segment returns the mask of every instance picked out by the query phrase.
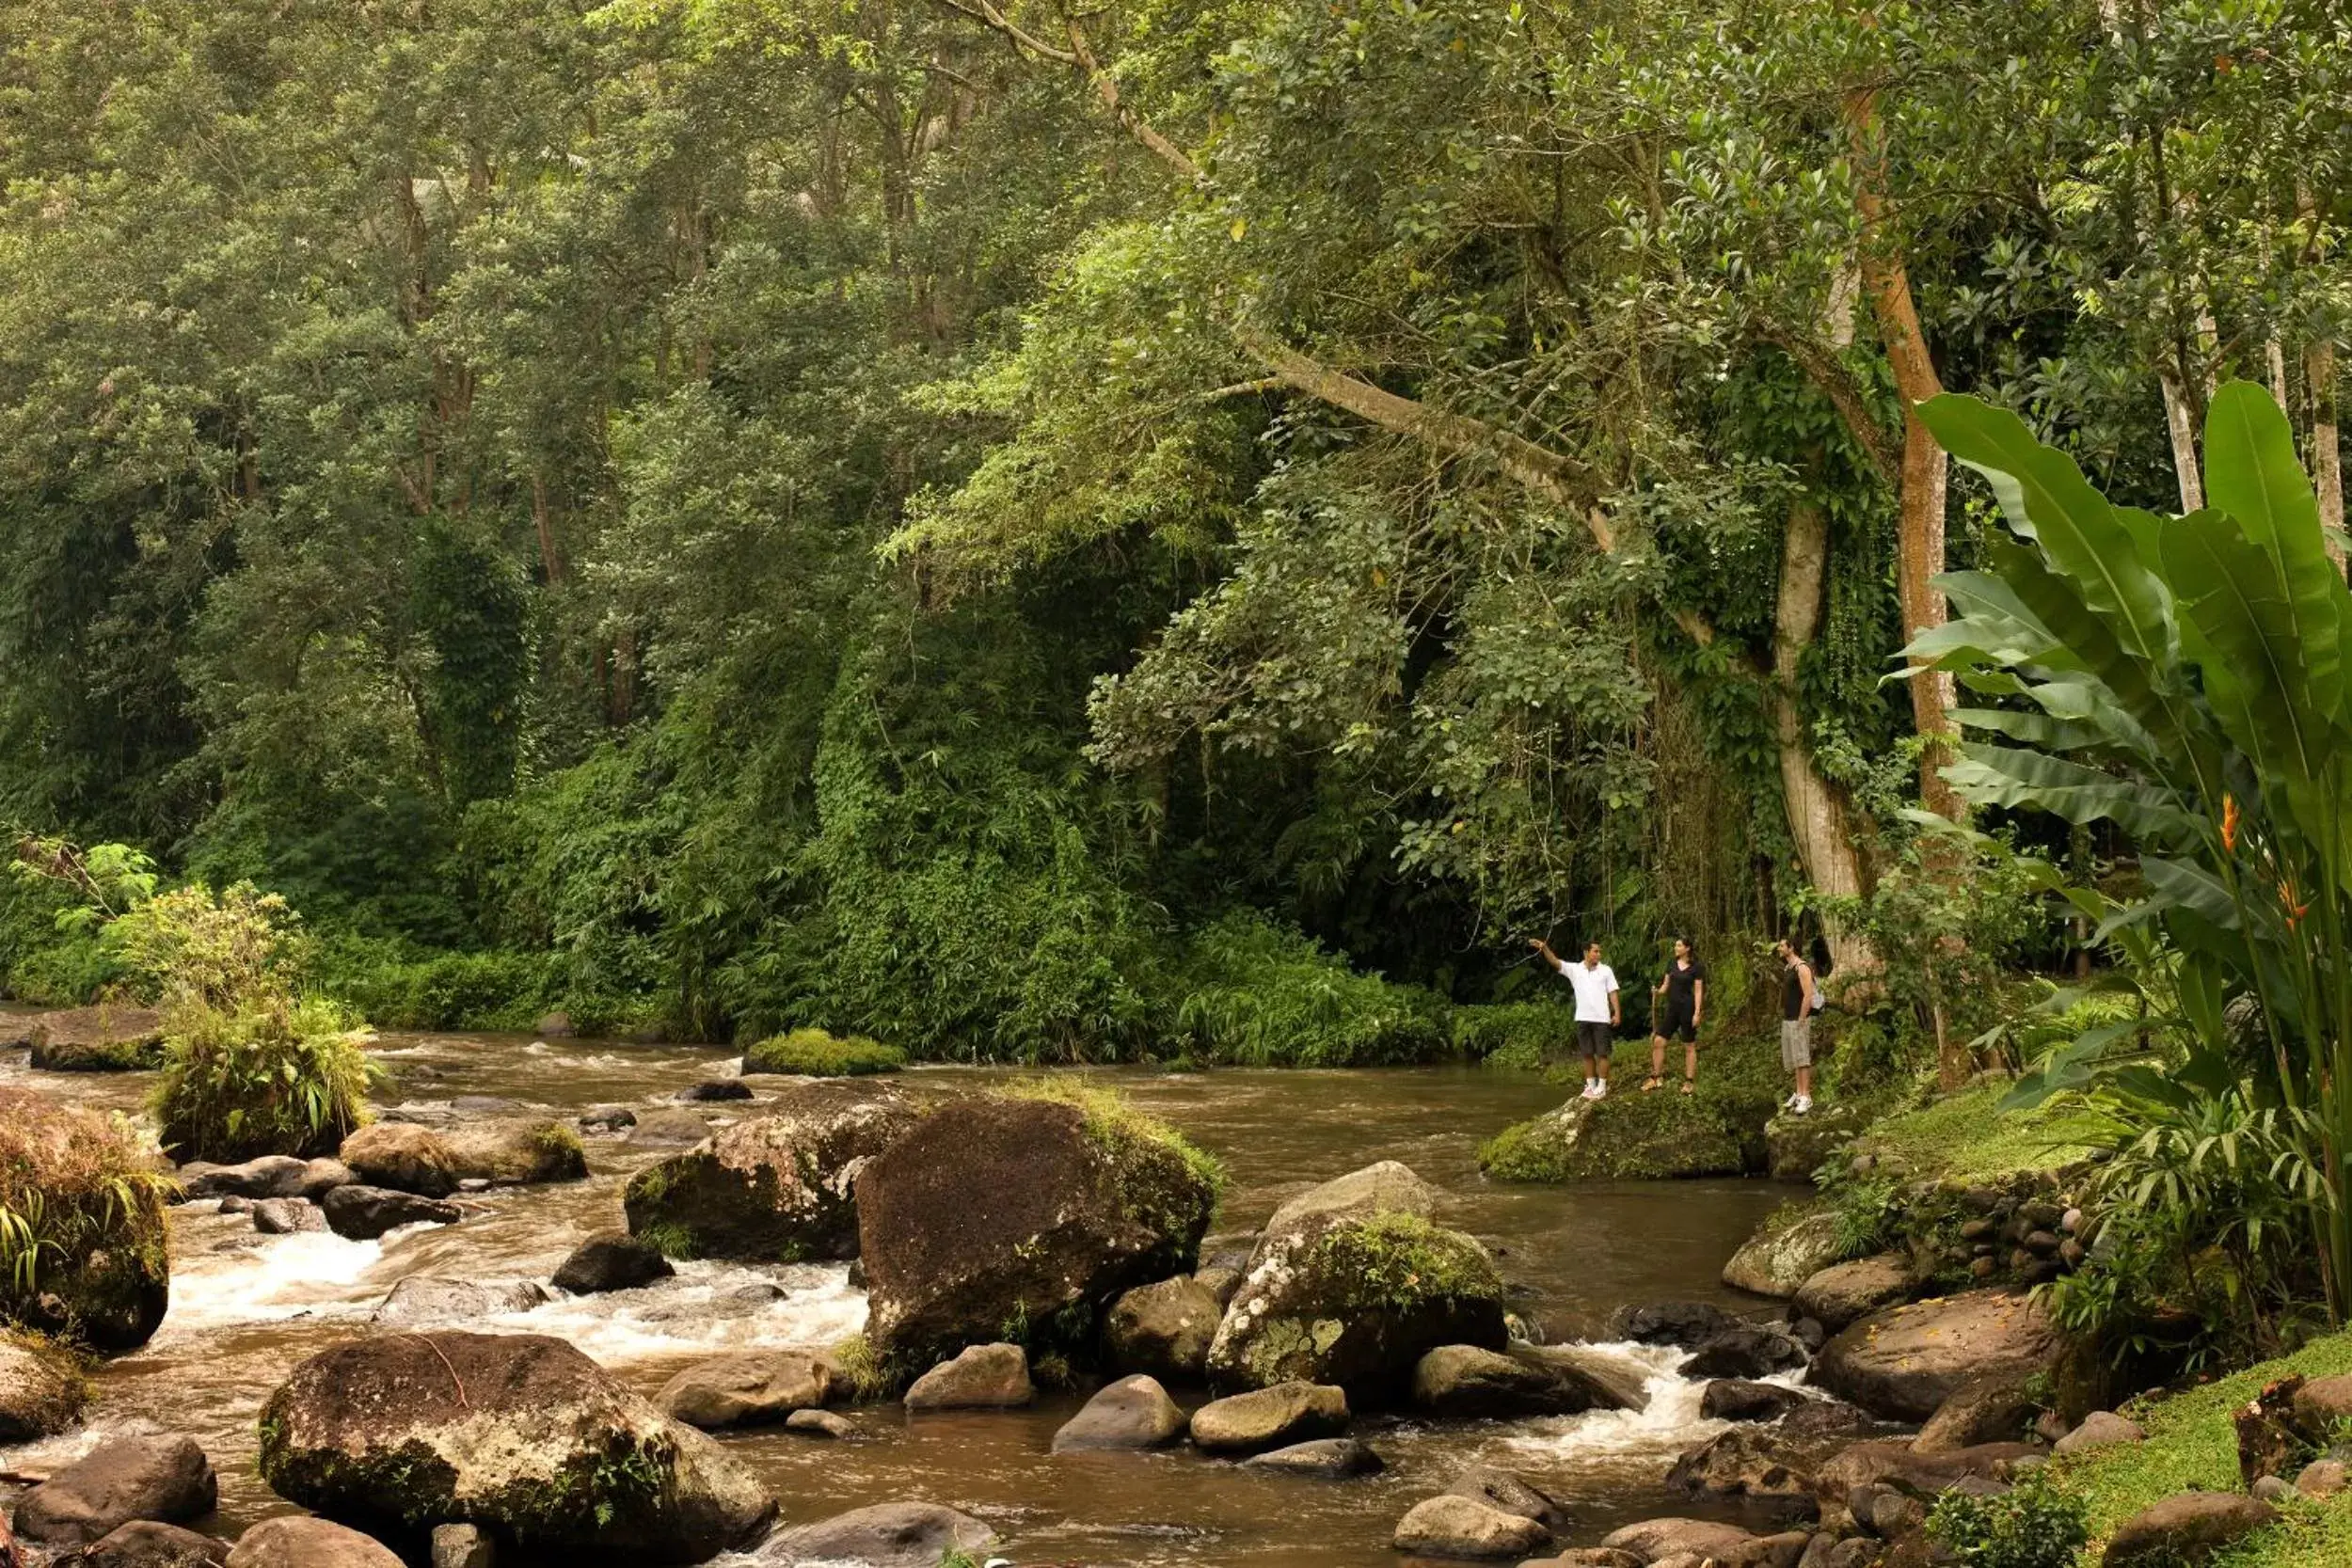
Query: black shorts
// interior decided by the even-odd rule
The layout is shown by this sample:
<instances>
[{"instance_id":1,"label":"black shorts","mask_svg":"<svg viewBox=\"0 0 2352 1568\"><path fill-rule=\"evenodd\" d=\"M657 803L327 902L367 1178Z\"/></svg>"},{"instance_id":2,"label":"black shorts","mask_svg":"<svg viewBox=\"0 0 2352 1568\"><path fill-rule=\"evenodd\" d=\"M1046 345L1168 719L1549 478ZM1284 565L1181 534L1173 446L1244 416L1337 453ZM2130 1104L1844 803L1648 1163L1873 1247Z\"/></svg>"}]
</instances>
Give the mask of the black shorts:
<instances>
[{"instance_id":1,"label":"black shorts","mask_svg":"<svg viewBox=\"0 0 2352 1568\"><path fill-rule=\"evenodd\" d=\"M1607 1057L1612 1054L1613 1026L1606 1021L1594 1022L1577 1021L1576 1031L1579 1053L1586 1056Z\"/></svg>"},{"instance_id":2,"label":"black shorts","mask_svg":"<svg viewBox=\"0 0 2352 1568\"><path fill-rule=\"evenodd\" d=\"M1668 1040L1681 1040L1694 1043L1696 1039L1696 1025L1690 1012L1670 1008L1661 1017L1655 1033Z\"/></svg>"}]
</instances>

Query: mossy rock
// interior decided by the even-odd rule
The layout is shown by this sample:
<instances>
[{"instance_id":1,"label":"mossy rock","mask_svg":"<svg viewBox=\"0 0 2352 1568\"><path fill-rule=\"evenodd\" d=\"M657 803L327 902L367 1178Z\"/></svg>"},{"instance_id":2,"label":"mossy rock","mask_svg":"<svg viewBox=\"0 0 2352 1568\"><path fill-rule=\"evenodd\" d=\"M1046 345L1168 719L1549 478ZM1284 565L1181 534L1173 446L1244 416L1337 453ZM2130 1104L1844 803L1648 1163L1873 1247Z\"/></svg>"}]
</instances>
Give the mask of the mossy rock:
<instances>
[{"instance_id":1,"label":"mossy rock","mask_svg":"<svg viewBox=\"0 0 2352 1568\"><path fill-rule=\"evenodd\" d=\"M147 1342L160 1323L168 1305L169 1262L164 1200L169 1182L157 1173L158 1158L125 1119L59 1103L33 1091L0 1087L0 1206L30 1230L37 1245L29 1272L11 1255L0 1270L0 1320L103 1351L124 1351Z\"/></svg>"},{"instance_id":2,"label":"mossy rock","mask_svg":"<svg viewBox=\"0 0 2352 1568\"><path fill-rule=\"evenodd\" d=\"M694 1562L755 1542L775 1514L775 1500L744 1466L712 1440L668 1418L567 1343L543 1336L390 1333L337 1345L304 1361L269 1399L261 1415L259 1465L263 1480L283 1497L372 1534L414 1544L436 1523L473 1522L531 1550L587 1549L636 1563Z\"/></svg>"},{"instance_id":3,"label":"mossy rock","mask_svg":"<svg viewBox=\"0 0 2352 1568\"><path fill-rule=\"evenodd\" d=\"M1770 1176L1780 1180L1809 1180L1869 1126L1876 1115L1876 1108L1856 1101L1820 1105L1802 1117L1784 1111L1774 1116L1765 1128Z\"/></svg>"},{"instance_id":4,"label":"mossy rock","mask_svg":"<svg viewBox=\"0 0 2352 1568\"><path fill-rule=\"evenodd\" d=\"M1112 1097L1063 1081L953 1101L928 1116L860 1172L855 1191L861 1253L872 1308L867 1329L877 1358L894 1370L920 1370L972 1344L1009 1340L1039 1356L1059 1354L1083 1363L1095 1356L1100 1316L1125 1290L1191 1271L1217 1200L1221 1177L1216 1164L1168 1128Z\"/></svg>"},{"instance_id":5,"label":"mossy rock","mask_svg":"<svg viewBox=\"0 0 2352 1568\"><path fill-rule=\"evenodd\" d=\"M1789 1205L1769 1216L1755 1234L1738 1249L1722 1273L1723 1282L1733 1288L1777 1299L1790 1299L1808 1277L1838 1261L1844 1255L1840 1221L1834 1210Z\"/></svg>"},{"instance_id":6,"label":"mossy rock","mask_svg":"<svg viewBox=\"0 0 2352 1568\"><path fill-rule=\"evenodd\" d=\"M1375 1406L1398 1402L1408 1388L1415 1366L1426 1353L1440 1346L1464 1345L1500 1352L1507 1342L1502 1281L1495 1263L1474 1239L1410 1212L1319 1216L1263 1243L1212 1343L1206 1367L1212 1385L1222 1389L1260 1388L1292 1381L1340 1386L1355 1404Z\"/></svg>"},{"instance_id":7,"label":"mossy rock","mask_svg":"<svg viewBox=\"0 0 2352 1568\"><path fill-rule=\"evenodd\" d=\"M855 1190L861 1170L920 1119L918 1101L889 1085L825 1082L789 1087L762 1116L728 1126L704 1144L637 1173L624 1191L624 1210L631 1232L672 1257L731 1259L751 1261L793 1261L857 1256L858 1226Z\"/></svg>"},{"instance_id":8,"label":"mossy rock","mask_svg":"<svg viewBox=\"0 0 2352 1568\"><path fill-rule=\"evenodd\" d=\"M0 1444L23 1443L46 1437L68 1429L80 1418L90 1398L90 1386L80 1358L66 1348L36 1334L0 1330Z\"/></svg>"},{"instance_id":9,"label":"mossy rock","mask_svg":"<svg viewBox=\"0 0 2352 1568\"><path fill-rule=\"evenodd\" d=\"M24 1032L32 1068L58 1071L119 1071L151 1070L163 1065L165 1022L162 1014L151 1009L107 1005L41 1014L31 1020Z\"/></svg>"},{"instance_id":10,"label":"mossy rock","mask_svg":"<svg viewBox=\"0 0 2352 1568\"><path fill-rule=\"evenodd\" d=\"M822 1029L805 1028L755 1042L744 1051L743 1073L790 1074L816 1077L866 1076L898 1071L907 1064L904 1051L861 1036L836 1037Z\"/></svg>"},{"instance_id":11,"label":"mossy rock","mask_svg":"<svg viewBox=\"0 0 2352 1568\"><path fill-rule=\"evenodd\" d=\"M458 1178L485 1180L501 1184L527 1184L584 1179L587 1174L584 1147L577 1129L560 1119L525 1117L498 1117L456 1125L439 1134L449 1153L452 1169Z\"/></svg>"},{"instance_id":12,"label":"mossy rock","mask_svg":"<svg viewBox=\"0 0 2352 1568\"><path fill-rule=\"evenodd\" d=\"M1729 1125L1719 1103L1669 1091L1647 1095L1613 1091L1605 1101L1573 1099L1553 1112L1506 1129L1480 1149L1480 1166L1492 1180L1519 1182L1695 1178L1747 1174L1762 1167L1760 1116L1754 1132Z\"/></svg>"}]
</instances>

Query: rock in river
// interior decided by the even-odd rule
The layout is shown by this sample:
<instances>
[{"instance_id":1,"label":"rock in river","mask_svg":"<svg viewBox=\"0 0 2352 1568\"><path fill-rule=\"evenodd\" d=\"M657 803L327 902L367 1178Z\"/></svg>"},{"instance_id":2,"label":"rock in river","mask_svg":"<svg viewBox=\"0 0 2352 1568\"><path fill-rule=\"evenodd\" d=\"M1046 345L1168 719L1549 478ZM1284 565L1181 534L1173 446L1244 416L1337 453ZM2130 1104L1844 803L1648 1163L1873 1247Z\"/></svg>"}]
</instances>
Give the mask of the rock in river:
<instances>
[{"instance_id":1,"label":"rock in river","mask_svg":"<svg viewBox=\"0 0 2352 1568\"><path fill-rule=\"evenodd\" d=\"M374 1240L399 1227L422 1223L440 1225L454 1223L462 1217L462 1211L453 1204L407 1193L353 1183L331 1191L322 1204L329 1228L349 1240Z\"/></svg>"},{"instance_id":2,"label":"rock in river","mask_svg":"<svg viewBox=\"0 0 2352 1568\"><path fill-rule=\"evenodd\" d=\"M124 1524L83 1550L74 1568L223 1568L231 1549L229 1543L173 1525L143 1520Z\"/></svg>"},{"instance_id":3,"label":"rock in river","mask_svg":"<svg viewBox=\"0 0 2352 1568\"><path fill-rule=\"evenodd\" d=\"M934 1366L908 1387L902 1400L907 1410L1001 1409L1026 1406L1036 1399L1025 1352L1017 1344L998 1342L968 1347L950 1359Z\"/></svg>"},{"instance_id":4,"label":"rock in river","mask_svg":"<svg viewBox=\"0 0 2352 1568\"><path fill-rule=\"evenodd\" d=\"M1208 1352L1222 1316L1223 1306L1213 1290L1195 1276L1182 1275L1126 1291L1112 1305L1104 1324L1104 1346L1106 1362L1115 1369L1184 1382L1197 1382L1202 1377Z\"/></svg>"},{"instance_id":5,"label":"rock in river","mask_svg":"<svg viewBox=\"0 0 2352 1568\"><path fill-rule=\"evenodd\" d=\"M1832 1334L1871 1313L1908 1300L1915 1290L1909 1258L1888 1253L1833 1265L1807 1277L1792 1299L1798 1313L1819 1320Z\"/></svg>"},{"instance_id":6,"label":"rock in river","mask_svg":"<svg viewBox=\"0 0 2352 1568\"><path fill-rule=\"evenodd\" d=\"M459 1180L485 1180L496 1184L527 1184L579 1180L587 1176L584 1148L578 1131L563 1119L540 1117L507 1117L458 1124L442 1133L453 1169Z\"/></svg>"},{"instance_id":7,"label":"rock in river","mask_svg":"<svg viewBox=\"0 0 2352 1568\"><path fill-rule=\"evenodd\" d=\"M823 1082L798 1085L781 1094L767 1114L724 1128L707 1142L639 1173L625 1189L624 1207L630 1231L675 1256L768 1261L847 1258L857 1254L856 1184L866 1164L915 1124L920 1115L916 1101L891 1085Z\"/></svg>"},{"instance_id":8,"label":"rock in river","mask_svg":"<svg viewBox=\"0 0 2352 1568\"><path fill-rule=\"evenodd\" d=\"M1775 1420L1806 1402L1804 1396L1792 1389L1767 1383L1735 1379L1722 1379L1708 1383L1702 1394L1701 1414L1704 1418L1744 1422Z\"/></svg>"},{"instance_id":9,"label":"rock in river","mask_svg":"<svg viewBox=\"0 0 2352 1568\"><path fill-rule=\"evenodd\" d=\"M1352 1438L1328 1438L1297 1443L1262 1453L1242 1462L1245 1467L1333 1480L1380 1473L1386 1467L1375 1451L1361 1441Z\"/></svg>"},{"instance_id":10,"label":"rock in river","mask_svg":"<svg viewBox=\"0 0 2352 1568\"><path fill-rule=\"evenodd\" d=\"M1481 1560L1527 1558L1549 1544L1552 1535L1540 1523L1505 1512L1475 1498L1443 1493L1415 1505L1399 1523L1392 1541L1396 1550L1430 1556Z\"/></svg>"},{"instance_id":11,"label":"rock in river","mask_svg":"<svg viewBox=\"0 0 2352 1568\"><path fill-rule=\"evenodd\" d=\"M1851 1324L1823 1346L1809 1374L1814 1383L1879 1415L1906 1421L1923 1421L1964 1384L1978 1377L2007 1373L2025 1376L2049 1369L2059 1355L2059 1340L2038 1304L2025 1295L1987 1291L1920 1302L1875 1313Z\"/></svg>"},{"instance_id":12,"label":"rock in river","mask_svg":"<svg viewBox=\"0 0 2352 1568\"><path fill-rule=\"evenodd\" d=\"M784 1568L814 1563L857 1563L868 1568L936 1568L950 1548L976 1554L995 1544L997 1536L985 1523L949 1508L919 1502L901 1502L865 1507L815 1524L780 1531L758 1551L756 1561Z\"/></svg>"},{"instance_id":13,"label":"rock in river","mask_svg":"<svg viewBox=\"0 0 2352 1568\"><path fill-rule=\"evenodd\" d=\"M657 1404L675 1418L706 1431L784 1420L796 1411L824 1406L834 1390L834 1369L827 1359L803 1352L781 1350L745 1352L718 1357L685 1370L671 1378L656 1398Z\"/></svg>"},{"instance_id":14,"label":"rock in river","mask_svg":"<svg viewBox=\"0 0 2352 1568\"><path fill-rule=\"evenodd\" d=\"M660 1251L639 1238L616 1234L593 1237L574 1249L555 1271L550 1282L556 1288L577 1294L597 1293L640 1287L675 1275L675 1269Z\"/></svg>"},{"instance_id":15,"label":"rock in river","mask_svg":"<svg viewBox=\"0 0 2352 1568\"><path fill-rule=\"evenodd\" d=\"M28 1493L17 1507L15 1526L24 1538L54 1546L87 1545L135 1519L178 1524L209 1513L216 1503L217 1482L205 1453L194 1441L179 1436L127 1436L109 1439Z\"/></svg>"},{"instance_id":16,"label":"rock in river","mask_svg":"<svg viewBox=\"0 0 2352 1568\"><path fill-rule=\"evenodd\" d=\"M1193 1443L1204 1451L1215 1453L1255 1453L1341 1433L1351 1417L1344 1392L1338 1387L1302 1383L1288 1383L1212 1402L1195 1412L1189 1424Z\"/></svg>"},{"instance_id":17,"label":"rock in river","mask_svg":"<svg viewBox=\"0 0 2352 1568\"><path fill-rule=\"evenodd\" d=\"M107 1005L42 1013L32 1020L26 1031L32 1068L61 1071L119 1071L151 1069L160 1066L165 1027L162 1013L151 1009Z\"/></svg>"},{"instance_id":18,"label":"rock in river","mask_svg":"<svg viewBox=\"0 0 2352 1568\"><path fill-rule=\"evenodd\" d=\"M868 1337L890 1359L914 1365L1004 1337L1004 1324L1027 1324L1031 1348L1063 1338L1073 1354L1094 1353L1098 1315L1125 1290L1191 1269L1216 1199L1215 1167L1169 1129L1135 1112L1055 1099L991 1095L954 1101L925 1117L866 1164L854 1184L861 1254L870 1304Z\"/></svg>"},{"instance_id":19,"label":"rock in river","mask_svg":"<svg viewBox=\"0 0 2352 1568\"><path fill-rule=\"evenodd\" d=\"M1737 1251L1722 1272L1723 1282L1732 1288L1779 1299L1790 1298L1807 1278L1837 1261L1841 1254L1837 1217L1833 1212L1821 1211L1791 1217L1773 1216Z\"/></svg>"},{"instance_id":20,"label":"rock in river","mask_svg":"<svg viewBox=\"0 0 2352 1568\"><path fill-rule=\"evenodd\" d=\"M355 1527L418 1529L448 1521L479 1523L537 1549L593 1548L647 1562L693 1562L755 1541L774 1514L775 1501L748 1471L714 1441L661 1414L567 1343L543 1337L441 1332L380 1336L334 1347L304 1361L266 1402L261 1419L262 1477L282 1497Z\"/></svg>"},{"instance_id":21,"label":"rock in river","mask_svg":"<svg viewBox=\"0 0 2352 1568\"><path fill-rule=\"evenodd\" d=\"M228 1568L399 1568L401 1559L371 1537L323 1519L305 1517L279 1517L258 1524L242 1535L228 1559Z\"/></svg>"},{"instance_id":22,"label":"rock in river","mask_svg":"<svg viewBox=\"0 0 2352 1568\"><path fill-rule=\"evenodd\" d=\"M1502 1353L1472 1346L1450 1345L1433 1350L1420 1359L1413 1375L1412 1402L1416 1407L1441 1416L1487 1418L1577 1414L1596 1408L1639 1408L1647 1402L1638 1372L1627 1379L1603 1381L1575 1360L1548 1358L1531 1348Z\"/></svg>"},{"instance_id":23,"label":"rock in river","mask_svg":"<svg viewBox=\"0 0 2352 1568\"><path fill-rule=\"evenodd\" d=\"M436 1198L445 1197L455 1191L458 1177L448 1143L434 1130L411 1122L379 1121L355 1131L344 1139L339 1153L340 1161L351 1170L357 1181L373 1187Z\"/></svg>"},{"instance_id":24,"label":"rock in river","mask_svg":"<svg viewBox=\"0 0 2352 1568\"><path fill-rule=\"evenodd\" d=\"M88 1386L72 1354L37 1337L0 1330L0 1445L27 1442L66 1430L79 1418L88 1400Z\"/></svg>"},{"instance_id":25,"label":"rock in river","mask_svg":"<svg viewBox=\"0 0 2352 1568\"><path fill-rule=\"evenodd\" d=\"M1213 1386L1246 1389L1298 1381L1340 1385L1360 1402L1386 1403L1408 1392L1416 1364L1431 1350L1453 1344L1500 1352L1507 1342L1500 1273L1478 1242L1411 1212L1315 1203L1322 1188L1279 1212L1252 1256L1247 1275L1227 1308L1208 1354L1207 1369ZM1340 1181L1360 1184L1364 1172Z\"/></svg>"},{"instance_id":26,"label":"rock in river","mask_svg":"<svg viewBox=\"0 0 2352 1568\"><path fill-rule=\"evenodd\" d=\"M1078 1414L1057 1432L1052 1442L1053 1452L1161 1449L1184 1438L1187 1418L1154 1378L1138 1374L1115 1382L1098 1392Z\"/></svg>"},{"instance_id":27,"label":"rock in river","mask_svg":"<svg viewBox=\"0 0 2352 1568\"><path fill-rule=\"evenodd\" d=\"M521 1281L500 1284L413 1275L401 1278L369 1318L373 1325L406 1327L428 1323L463 1323L503 1314L526 1312L549 1299L546 1291L534 1282Z\"/></svg>"}]
</instances>

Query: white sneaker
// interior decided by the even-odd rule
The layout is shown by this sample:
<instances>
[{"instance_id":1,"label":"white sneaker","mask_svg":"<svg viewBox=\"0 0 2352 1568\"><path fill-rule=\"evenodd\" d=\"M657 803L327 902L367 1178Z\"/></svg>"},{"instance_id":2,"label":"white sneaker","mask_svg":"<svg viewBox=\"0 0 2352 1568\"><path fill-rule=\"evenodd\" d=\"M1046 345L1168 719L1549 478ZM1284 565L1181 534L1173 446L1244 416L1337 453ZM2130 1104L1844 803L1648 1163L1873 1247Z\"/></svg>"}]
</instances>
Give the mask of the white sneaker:
<instances>
[{"instance_id":1,"label":"white sneaker","mask_svg":"<svg viewBox=\"0 0 2352 1568\"><path fill-rule=\"evenodd\" d=\"M1588 1079L1585 1083L1581 1097L1588 1101L1598 1097L1597 1081Z\"/></svg>"},{"instance_id":2,"label":"white sneaker","mask_svg":"<svg viewBox=\"0 0 2352 1568\"><path fill-rule=\"evenodd\" d=\"M1813 1102L1810 1097L1801 1095L1794 1098L1788 1107L1792 1114L1800 1116L1808 1114L1812 1108Z\"/></svg>"},{"instance_id":3,"label":"white sneaker","mask_svg":"<svg viewBox=\"0 0 2352 1568\"><path fill-rule=\"evenodd\" d=\"M1607 1080L1597 1082L1592 1097L1596 1100L1605 1099L1608 1091Z\"/></svg>"}]
</instances>

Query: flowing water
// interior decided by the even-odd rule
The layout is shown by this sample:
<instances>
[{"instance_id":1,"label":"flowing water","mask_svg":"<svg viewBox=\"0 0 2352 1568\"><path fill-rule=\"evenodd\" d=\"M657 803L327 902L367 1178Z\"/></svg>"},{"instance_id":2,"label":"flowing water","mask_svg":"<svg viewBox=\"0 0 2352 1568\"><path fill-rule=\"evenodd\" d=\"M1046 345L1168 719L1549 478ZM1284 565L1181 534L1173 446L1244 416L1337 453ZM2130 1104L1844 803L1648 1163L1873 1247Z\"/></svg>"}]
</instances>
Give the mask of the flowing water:
<instances>
[{"instance_id":1,"label":"flowing water","mask_svg":"<svg viewBox=\"0 0 2352 1568\"><path fill-rule=\"evenodd\" d=\"M1513 1468L1570 1504L1581 1544L1634 1517L1703 1512L1661 1485L1674 1454L1717 1428L1698 1416L1699 1385L1674 1375L1679 1353L1627 1346L1651 1371L1646 1411L1504 1422L1359 1421L1390 1468L1377 1478L1336 1483L1259 1474L1191 1454L1050 1456L1051 1433L1082 1402L1052 1396L1028 1412L910 1416L894 1405L849 1412L867 1441L847 1445L761 1432L723 1439L776 1490L787 1524L873 1502L914 1497L959 1507L993 1524L1020 1563L1311 1568L1402 1561L1387 1544L1396 1518L1471 1458ZM1529 1076L1434 1069L1330 1071L1223 1069L1195 1076L1105 1069L1130 1096L1227 1161L1232 1180L1218 1231L1251 1230L1286 1196L1377 1159L1402 1160L1450 1196L1439 1218L1486 1240L1519 1295L1514 1307L1555 1340L1594 1338L1618 1305L1670 1298L1743 1302L1717 1282L1723 1261L1787 1190L1736 1180L1548 1189L1486 1185L1473 1163L1480 1140L1558 1101L1564 1091ZM575 1243L619 1222L619 1189L630 1173L666 1153L591 1133L588 1180L475 1195L463 1222L358 1243L322 1233L265 1237L205 1202L176 1210L171 1312L150 1345L102 1369L90 1422L75 1435L0 1452L0 1471L40 1474L111 1431L170 1430L194 1435L211 1453L223 1482L218 1534L286 1509L254 1475L255 1416L272 1387L307 1354L358 1333L394 1282L414 1274L484 1282L545 1280ZM675 1279L638 1291L567 1299L463 1326L550 1334L567 1339L649 1395L680 1368L719 1350L832 1344L863 1325L866 1305L844 1266L688 1263ZM485 1095L567 1116L597 1103L646 1107L735 1065L715 1047L635 1046L484 1035L386 1035L378 1046L392 1077L382 1097L426 1116ZM0 1079L87 1102L135 1110L146 1077L34 1074L18 1059L0 1063ZM982 1085L1000 1069L920 1069L929 1082ZM757 1113L756 1101L697 1106L715 1120Z\"/></svg>"}]
</instances>

